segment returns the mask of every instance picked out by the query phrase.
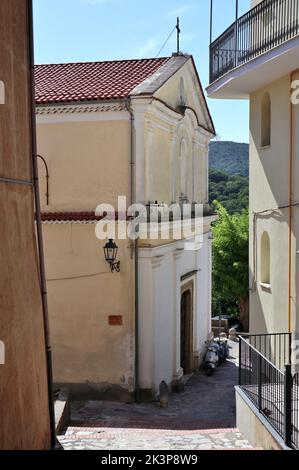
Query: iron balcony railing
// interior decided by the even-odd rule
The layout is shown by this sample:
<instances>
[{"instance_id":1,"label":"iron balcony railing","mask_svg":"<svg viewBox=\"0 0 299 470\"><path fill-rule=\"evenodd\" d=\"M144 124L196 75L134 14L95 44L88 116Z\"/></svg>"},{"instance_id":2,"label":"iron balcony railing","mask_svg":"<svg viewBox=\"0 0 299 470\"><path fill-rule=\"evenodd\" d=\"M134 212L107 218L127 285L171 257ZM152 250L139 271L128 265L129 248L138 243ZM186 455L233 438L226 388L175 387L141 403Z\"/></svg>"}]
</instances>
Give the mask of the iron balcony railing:
<instances>
[{"instance_id":1,"label":"iron balcony railing","mask_svg":"<svg viewBox=\"0 0 299 470\"><path fill-rule=\"evenodd\" d=\"M212 83L233 69L270 50L299 34L299 0L264 0L241 17L234 23L219 37L210 45L210 83Z\"/></svg>"},{"instance_id":2,"label":"iron balcony railing","mask_svg":"<svg viewBox=\"0 0 299 470\"><path fill-rule=\"evenodd\" d=\"M239 375L239 386L258 410L275 430L284 440L287 446L298 449L298 401L299 397L298 390L298 374L292 375L292 369L290 364L291 356L291 334L287 333L264 335L244 335L240 336Z\"/></svg>"},{"instance_id":3,"label":"iron balcony railing","mask_svg":"<svg viewBox=\"0 0 299 470\"><path fill-rule=\"evenodd\" d=\"M299 425L299 374L295 374L293 378L291 404L292 402L291 409L291 413L292 429L291 442L292 446L296 449L299 449L299 431L298 433Z\"/></svg>"}]
</instances>

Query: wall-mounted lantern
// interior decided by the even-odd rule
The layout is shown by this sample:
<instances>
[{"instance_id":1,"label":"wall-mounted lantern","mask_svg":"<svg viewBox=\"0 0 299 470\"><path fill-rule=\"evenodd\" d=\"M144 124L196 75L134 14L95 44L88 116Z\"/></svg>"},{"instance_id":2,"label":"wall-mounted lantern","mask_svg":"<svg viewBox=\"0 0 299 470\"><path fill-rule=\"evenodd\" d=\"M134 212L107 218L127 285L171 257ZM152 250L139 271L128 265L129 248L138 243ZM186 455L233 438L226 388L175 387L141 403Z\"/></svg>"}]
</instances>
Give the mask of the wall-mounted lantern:
<instances>
[{"instance_id":1,"label":"wall-mounted lantern","mask_svg":"<svg viewBox=\"0 0 299 470\"><path fill-rule=\"evenodd\" d=\"M109 240L106 244L103 249L104 251L105 259L110 266L111 272L120 272L120 261L116 261L118 251L118 247L115 242L111 239L109 239Z\"/></svg>"}]
</instances>

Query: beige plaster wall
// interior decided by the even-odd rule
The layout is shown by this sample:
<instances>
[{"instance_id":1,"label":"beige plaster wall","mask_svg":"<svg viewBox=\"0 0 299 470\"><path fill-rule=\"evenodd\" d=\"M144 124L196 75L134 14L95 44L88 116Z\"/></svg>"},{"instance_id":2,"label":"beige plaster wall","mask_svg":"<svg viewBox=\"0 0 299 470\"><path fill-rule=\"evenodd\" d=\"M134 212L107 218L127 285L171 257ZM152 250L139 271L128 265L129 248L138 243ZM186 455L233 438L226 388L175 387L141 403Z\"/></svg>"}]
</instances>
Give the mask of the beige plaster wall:
<instances>
[{"instance_id":1,"label":"beige plaster wall","mask_svg":"<svg viewBox=\"0 0 299 470\"><path fill-rule=\"evenodd\" d=\"M243 394L237 387L236 394L236 411L237 427L244 436L254 448L261 450L285 450L282 440L279 436L272 435L265 424L266 419L260 420L257 414L257 410L253 411L253 407L247 398L245 399Z\"/></svg>"},{"instance_id":2,"label":"beige plaster wall","mask_svg":"<svg viewBox=\"0 0 299 470\"><path fill-rule=\"evenodd\" d=\"M50 205L45 207L45 171L42 163L39 164L41 176L42 209L49 211L93 211L100 203L117 204L117 194L129 196L130 144L130 123L126 121L109 121L87 122L74 120L73 122L39 123L37 135L38 145L38 152L47 160L50 176Z\"/></svg>"},{"instance_id":3,"label":"beige plaster wall","mask_svg":"<svg viewBox=\"0 0 299 470\"><path fill-rule=\"evenodd\" d=\"M294 293L292 301L293 311L293 317L292 328L299 334L299 306L298 302L299 294L299 207L295 207L293 211L293 231L292 240L293 248L292 250L294 258L293 269L293 287ZM299 203L299 104L293 106L293 136L294 142L293 183L293 188L294 192L293 199L295 203ZM299 72L295 72L292 77L293 80L299 80Z\"/></svg>"},{"instance_id":4,"label":"beige plaster wall","mask_svg":"<svg viewBox=\"0 0 299 470\"><path fill-rule=\"evenodd\" d=\"M58 224L56 225L44 225L44 229L46 264L53 351L54 371L55 382L74 384L86 384L101 392L107 383L118 385L129 390L133 390L133 354L134 350L133 305L133 264L127 242L117 241L119 248L118 258L121 262L121 272L112 274L108 265L105 261L102 248L104 243L95 238L95 224ZM110 326L109 315L121 315L123 319L123 326Z\"/></svg>"},{"instance_id":5,"label":"beige plaster wall","mask_svg":"<svg viewBox=\"0 0 299 470\"><path fill-rule=\"evenodd\" d=\"M252 95L250 107L250 213L250 254L251 286L254 267L253 253L254 236L253 231L253 213L275 208L289 204L290 141L290 78L286 76ZM288 331L289 267L289 231L288 227L289 215L289 209L282 209L269 214L262 214L257 217L256 231L257 249L257 269L256 288L250 297L250 330L254 332L267 332ZM271 286L267 288L261 286L261 238L264 231L267 231L270 237L271 249ZM271 99L271 146L261 149L261 102L265 92L269 92ZM296 302L295 277L296 259L296 242L294 238L298 231L298 209L294 209L294 223L292 257L293 268L292 272L293 302L293 308ZM294 177L295 187L298 186L298 135L295 139L295 166ZM295 328L295 320L293 311L292 328ZM298 109L295 110L296 116L298 116ZM297 193L295 199L299 197Z\"/></svg>"}]
</instances>

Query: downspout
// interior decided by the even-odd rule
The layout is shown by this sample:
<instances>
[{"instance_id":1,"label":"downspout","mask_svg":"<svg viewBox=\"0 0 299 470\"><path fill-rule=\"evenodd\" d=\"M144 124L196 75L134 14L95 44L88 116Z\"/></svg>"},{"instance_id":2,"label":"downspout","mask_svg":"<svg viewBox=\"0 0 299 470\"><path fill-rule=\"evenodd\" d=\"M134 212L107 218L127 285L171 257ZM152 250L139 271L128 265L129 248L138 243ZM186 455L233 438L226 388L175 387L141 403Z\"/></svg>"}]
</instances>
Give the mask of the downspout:
<instances>
[{"instance_id":1,"label":"downspout","mask_svg":"<svg viewBox=\"0 0 299 470\"><path fill-rule=\"evenodd\" d=\"M293 177L294 161L294 109L291 97L290 98L290 138L289 179L289 205L290 203L289 212L289 251L288 284L288 326L289 332L292 332L292 291L293 287L292 278L293 264L292 260L293 250L292 234L293 224L293 215L294 193L294 181ZM299 70L297 69L292 72L290 76L290 91L292 94L292 86L293 78L294 74Z\"/></svg>"},{"instance_id":2,"label":"downspout","mask_svg":"<svg viewBox=\"0 0 299 470\"><path fill-rule=\"evenodd\" d=\"M53 384L52 361L52 355L50 342L49 321L47 295L44 256L42 230L41 213L39 187L36 142L35 102L34 71L34 47L33 24L33 13L32 0L27 0L28 8L29 41L30 77L31 107L31 114L32 118L31 127L32 149L32 167L34 187L35 210L36 216L36 226L37 242L39 259L40 285L42 297L42 302L44 326L45 347L46 351L48 391L48 396L49 412L51 439L51 446L53 449L57 446L55 420Z\"/></svg>"},{"instance_id":3,"label":"downspout","mask_svg":"<svg viewBox=\"0 0 299 470\"><path fill-rule=\"evenodd\" d=\"M50 179L48 165L45 159L42 155L36 155L36 157L41 159L44 164L46 172L46 205L49 206L49 177Z\"/></svg>"},{"instance_id":4,"label":"downspout","mask_svg":"<svg viewBox=\"0 0 299 470\"><path fill-rule=\"evenodd\" d=\"M133 243L132 252L133 250L134 264L134 283L135 287L134 292L134 306L135 316L134 320L135 336L135 353L134 364L135 386L135 399L138 403L140 400L139 367L139 281L138 277L139 265L139 261L138 259L139 255L138 238ZM135 132L134 127L135 119L131 104L131 100L129 99L126 104L127 109L130 115L130 206L136 202L136 180L135 175L136 169L135 146Z\"/></svg>"}]
</instances>

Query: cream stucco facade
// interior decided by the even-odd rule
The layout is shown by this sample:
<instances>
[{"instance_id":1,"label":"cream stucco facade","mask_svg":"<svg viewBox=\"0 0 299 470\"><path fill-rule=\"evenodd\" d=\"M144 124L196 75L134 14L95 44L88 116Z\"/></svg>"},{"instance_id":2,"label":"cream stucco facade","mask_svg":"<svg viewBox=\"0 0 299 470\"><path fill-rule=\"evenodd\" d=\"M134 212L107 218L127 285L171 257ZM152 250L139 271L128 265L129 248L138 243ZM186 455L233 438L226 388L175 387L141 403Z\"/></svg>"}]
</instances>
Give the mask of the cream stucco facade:
<instances>
[{"instance_id":1,"label":"cream stucco facade","mask_svg":"<svg viewBox=\"0 0 299 470\"><path fill-rule=\"evenodd\" d=\"M298 271L297 239L299 234L299 218L298 207L290 208L290 202L295 205L299 200L298 188L299 168L299 146L297 121L299 116L297 106L291 106L291 77L287 75L252 94L250 98L250 128L251 132L250 149L250 213L251 217L250 244L251 296L251 332L271 332L294 331L298 330L298 309L297 305L298 287L297 283ZM262 103L265 93L269 93L271 105L271 144L262 148L261 142L262 118ZM270 254L269 258L270 270L269 282L264 282L262 276L262 265L265 254L262 239L264 232L268 234L270 242ZM298 79L298 74L294 74L292 79Z\"/></svg>"},{"instance_id":2,"label":"cream stucco facade","mask_svg":"<svg viewBox=\"0 0 299 470\"><path fill-rule=\"evenodd\" d=\"M193 251L185 252L181 240L140 240L137 248L132 240L116 238L121 266L120 273L112 273L103 255L104 241L97 240L95 233L96 220L76 221L53 215L44 222L45 251L53 348L55 382L68 385L76 396L98 396L106 393L126 398L138 388L151 394L157 393L161 381L165 380L169 385L181 379L183 372L180 359L180 327L181 286L188 281L193 285L192 332L192 358L194 369L199 365L204 343L210 330L211 280L211 260L210 225L214 217L205 217L202 229L202 240ZM146 83L136 88L128 99L111 102L48 105L37 107L38 151L46 160L49 170L49 205L46 204L46 182L44 165L40 160L41 192L44 213L93 213L100 204L110 204L117 210L118 196L126 196L127 207L133 202L168 204L180 201L182 197L191 202L206 204L208 200L208 144L214 132L192 57L185 57L182 63L155 92L149 96L141 92ZM118 318L116 325L110 317Z\"/></svg>"}]
</instances>

